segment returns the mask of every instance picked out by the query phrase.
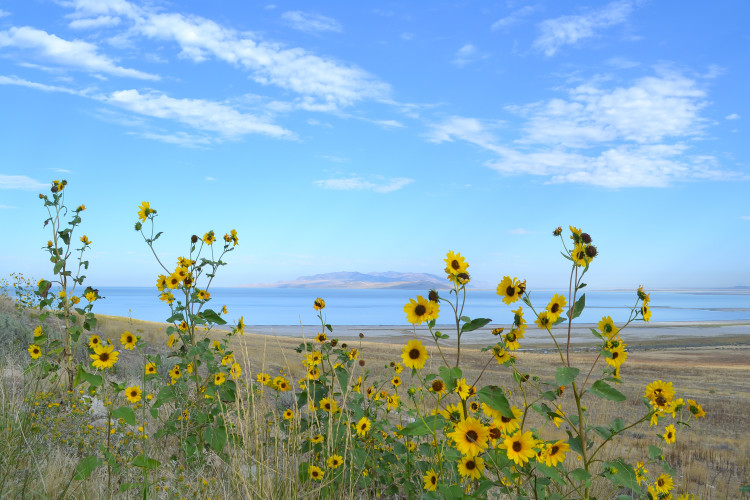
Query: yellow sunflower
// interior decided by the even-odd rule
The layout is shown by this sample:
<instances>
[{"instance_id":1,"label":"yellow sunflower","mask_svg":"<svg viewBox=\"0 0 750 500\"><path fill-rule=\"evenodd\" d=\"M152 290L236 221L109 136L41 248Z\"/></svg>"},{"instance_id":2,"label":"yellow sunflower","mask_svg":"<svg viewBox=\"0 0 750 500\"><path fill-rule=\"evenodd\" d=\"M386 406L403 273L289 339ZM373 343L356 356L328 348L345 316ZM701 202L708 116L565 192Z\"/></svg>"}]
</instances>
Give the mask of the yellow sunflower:
<instances>
[{"instance_id":1,"label":"yellow sunflower","mask_svg":"<svg viewBox=\"0 0 750 500\"><path fill-rule=\"evenodd\" d=\"M285 392L290 390L291 388L289 381L283 377L279 376L273 379L272 384L273 388L280 392Z\"/></svg>"},{"instance_id":2,"label":"yellow sunflower","mask_svg":"<svg viewBox=\"0 0 750 500\"><path fill-rule=\"evenodd\" d=\"M588 246L582 243L577 243L574 248L571 252L571 257L573 261L576 266L581 267L587 266L590 261L589 257L586 253L586 247Z\"/></svg>"},{"instance_id":3,"label":"yellow sunflower","mask_svg":"<svg viewBox=\"0 0 750 500\"><path fill-rule=\"evenodd\" d=\"M226 375L225 377L224 373L219 372L214 375L214 384L218 386L218 385L222 385L226 380Z\"/></svg>"},{"instance_id":4,"label":"yellow sunflower","mask_svg":"<svg viewBox=\"0 0 750 500\"><path fill-rule=\"evenodd\" d=\"M688 399L687 402L689 410L694 417L699 418L705 418L706 414L701 405L700 405L694 400Z\"/></svg>"},{"instance_id":5,"label":"yellow sunflower","mask_svg":"<svg viewBox=\"0 0 750 500\"><path fill-rule=\"evenodd\" d=\"M645 322L649 322L651 318L651 311L650 307L646 304L644 303L641 308L641 311L642 317Z\"/></svg>"},{"instance_id":6,"label":"yellow sunflower","mask_svg":"<svg viewBox=\"0 0 750 500\"><path fill-rule=\"evenodd\" d=\"M210 231L206 233L205 233L202 239L204 243L209 244L207 245L212 245L216 240L215 234L213 230Z\"/></svg>"},{"instance_id":7,"label":"yellow sunflower","mask_svg":"<svg viewBox=\"0 0 750 500\"><path fill-rule=\"evenodd\" d=\"M120 338L123 349L132 350L135 346L137 341L137 337L131 333L127 331L125 331Z\"/></svg>"},{"instance_id":8,"label":"yellow sunflower","mask_svg":"<svg viewBox=\"0 0 750 500\"><path fill-rule=\"evenodd\" d=\"M543 461L549 467L555 467L558 463L562 463L565 459L565 453L570 450L570 446L562 440L558 440L556 443L547 443L542 452L540 461Z\"/></svg>"},{"instance_id":9,"label":"yellow sunflower","mask_svg":"<svg viewBox=\"0 0 750 500\"><path fill-rule=\"evenodd\" d=\"M448 434L456 444L456 449L464 455L475 456L482 452L487 448L487 444L489 433L486 427L484 427L480 421L470 416L456 425L453 432Z\"/></svg>"},{"instance_id":10,"label":"yellow sunflower","mask_svg":"<svg viewBox=\"0 0 750 500\"><path fill-rule=\"evenodd\" d=\"M517 342L509 344L506 339L506 349L498 345L493 346L493 354L495 358L499 365L502 365L515 357L509 353L507 349L511 349L511 346L515 345L514 349L518 349L518 344Z\"/></svg>"},{"instance_id":11,"label":"yellow sunflower","mask_svg":"<svg viewBox=\"0 0 750 500\"><path fill-rule=\"evenodd\" d=\"M264 385L268 385L270 383L271 379L270 375L266 373L259 373L256 377L257 381L262 384Z\"/></svg>"},{"instance_id":12,"label":"yellow sunflower","mask_svg":"<svg viewBox=\"0 0 750 500\"><path fill-rule=\"evenodd\" d=\"M283 418L286 420L290 420L294 417L294 413L293 410L289 409L286 409L283 414Z\"/></svg>"},{"instance_id":13,"label":"yellow sunflower","mask_svg":"<svg viewBox=\"0 0 750 500\"><path fill-rule=\"evenodd\" d=\"M155 215L156 211L150 208L150 203L144 200L138 210L138 218L142 221L140 222L145 222L148 216L153 213Z\"/></svg>"},{"instance_id":14,"label":"yellow sunflower","mask_svg":"<svg viewBox=\"0 0 750 500\"><path fill-rule=\"evenodd\" d=\"M482 471L484 470L484 460L480 457L463 456L458 465L458 471L461 476L476 479L480 479L482 475Z\"/></svg>"},{"instance_id":15,"label":"yellow sunflower","mask_svg":"<svg viewBox=\"0 0 750 500\"><path fill-rule=\"evenodd\" d=\"M610 316L605 316L599 321L598 326L603 335L609 338L616 336L619 331L619 328L615 326L613 321Z\"/></svg>"},{"instance_id":16,"label":"yellow sunflower","mask_svg":"<svg viewBox=\"0 0 750 500\"><path fill-rule=\"evenodd\" d=\"M325 303L324 299L320 298L316 298L314 302L313 306L315 310L321 310L325 308Z\"/></svg>"},{"instance_id":17,"label":"yellow sunflower","mask_svg":"<svg viewBox=\"0 0 750 500\"><path fill-rule=\"evenodd\" d=\"M535 322L537 326L541 329L547 330L549 331L551 329L552 325L556 319L550 315L549 311L545 310L539 313L536 321Z\"/></svg>"},{"instance_id":18,"label":"yellow sunflower","mask_svg":"<svg viewBox=\"0 0 750 500\"><path fill-rule=\"evenodd\" d=\"M340 455L334 454L327 459L327 464L328 468L332 469L336 469L337 468L343 464L343 457Z\"/></svg>"},{"instance_id":19,"label":"yellow sunflower","mask_svg":"<svg viewBox=\"0 0 750 500\"><path fill-rule=\"evenodd\" d=\"M126 399L132 403L136 403L140 401L142 392L140 386L132 386L125 389L125 395Z\"/></svg>"},{"instance_id":20,"label":"yellow sunflower","mask_svg":"<svg viewBox=\"0 0 750 500\"><path fill-rule=\"evenodd\" d=\"M174 366L168 373L173 383L180 378L181 378L182 374L181 369L179 365L174 365Z\"/></svg>"},{"instance_id":21,"label":"yellow sunflower","mask_svg":"<svg viewBox=\"0 0 750 500\"><path fill-rule=\"evenodd\" d=\"M427 491L435 491L438 481L438 475L431 467L426 473L423 477L424 483L424 489Z\"/></svg>"},{"instance_id":22,"label":"yellow sunflower","mask_svg":"<svg viewBox=\"0 0 750 500\"><path fill-rule=\"evenodd\" d=\"M101 345L97 345L94 349L94 354L89 355L93 360L92 365L94 368L101 369L111 368L118 360L119 352L113 350L115 346L109 345L105 346Z\"/></svg>"},{"instance_id":23,"label":"yellow sunflower","mask_svg":"<svg viewBox=\"0 0 750 500\"><path fill-rule=\"evenodd\" d=\"M521 290L521 282L516 278L510 278L509 276L505 276L502 281L498 284L496 294L502 297L502 302L508 305L516 301L520 298Z\"/></svg>"},{"instance_id":24,"label":"yellow sunflower","mask_svg":"<svg viewBox=\"0 0 750 500\"><path fill-rule=\"evenodd\" d=\"M504 441L503 446L506 450L507 455L509 459L514 461L519 466L521 466L537 454L534 448L536 441L533 437L531 430L524 433L519 429L511 436L507 437Z\"/></svg>"},{"instance_id":25,"label":"yellow sunflower","mask_svg":"<svg viewBox=\"0 0 750 500\"><path fill-rule=\"evenodd\" d=\"M319 403L320 408L328 412L328 413L332 413L336 412L338 408L337 403L333 398L322 398Z\"/></svg>"},{"instance_id":26,"label":"yellow sunflower","mask_svg":"<svg viewBox=\"0 0 750 500\"><path fill-rule=\"evenodd\" d=\"M391 381L391 382L395 389L401 385L401 381L400 377L396 376L394 376Z\"/></svg>"},{"instance_id":27,"label":"yellow sunflower","mask_svg":"<svg viewBox=\"0 0 750 500\"><path fill-rule=\"evenodd\" d=\"M29 355L30 355L32 359L37 359L42 356L42 352L41 347L35 344L30 344L28 348Z\"/></svg>"},{"instance_id":28,"label":"yellow sunflower","mask_svg":"<svg viewBox=\"0 0 750 500\"><path fill-rule=\"evenodd\" d=\"M523 414L521 410L515 406L511 406L511 411L515 417L511 418L507 417L498 412L497 414L487 415L492 417L494 425L498 427L504 434L509 434L520 427L520 420ZM486 406L485 414L491 409Z\"/></svg>"},{"instance_id":29,"label":"yellow sunflower","mask_svg":"<svg viewBox=\"0 0 750 500\"><path fill-rule=\"evenodd\" d=\"M561 315L566 305L567 305L566 298L562 295L555 294L551 299L546 309L556 319Z\"/></svg>"},{"instance_id":30,"label":"yellow sunflower","mask_svg":"<svg viewBox=\"0 0 750 500\"><path fill-rule=\"evenodd\" d=\"M460 253L454 253L453 251L449 251L445 259L444 260L446 264L445 272L447 273L450 279L462 273L466 273L469 264L465 262L464 256L463 258Z\"/></svg>"},{"instance_id":31,"label":"yellow sunflower","mask_svg":"<svg viewBox=\"0 0 750 500\"><path fill-rule=\"evenodd\" d=\"M608 350L612 355L611 359L610 357L605 358L607 363L614 368L618 369L624 362L629 354L625 350L625 344L620 342L618 346Z\"/></svg>"},{"instance_id":32,"label":"yellow sunflower","mask_svg":"<svg viewBox=\"0 0 750 500\"><path fill-rule=\"evenodd\" d=\"M418 325L430 320L430 316L433 311L431 304L438 305L427 300L419 294L416 301L410 298L408 303L404 306L403 310L407 316L407 321L412 324Z\"/></svg>"},{"instance_id":33,"label":"yellow sunflower","mask_svg":"<svg viewBox=\"0 0 750 500\"><path fill-rule=\"evenodd\" d=\"M401 357L405 367L420 370L423 368L429 356L422 342L416 339L412 339L403 348Z\"/></svg>"},{"instance_id":34,"label":"yellow sunflower","mask_svg":"<svg viewBox=\"0 0 750 500\"><path fill-rule=\"evenodd\" d=\"M666 495L673 489L673 479L670 475L666 474L662 474L654 481L654 486L657 491Z\"/></svg>"},{"instance_id":35,"label":"yellow sunflower","mask_svg":"<svg viewBox=\"0 0 750 500\"><path fill-rule=\"evenodd\" d=\"M370 420L366 417L362 417L357 423L356 427L356 431L360 436L365 437L369 431L372 425Z\"/></svg>"},{"instance_id":36,"label":"yellow sunflower","mask_svg":"<svg viewBox=\"0 0 750 500\"><path fill-rule=\"evenodd\" d=\"M44 333L41 325L40 325L36 327L33 332L34 337L39 337L43 335L43 333Z\"/></svg>"},{"instance_id":37,"label":"yellow sunflower","mask_svg":"<svg viewBox=\"0 0 750 500\"><path fill-rule=\"evenodd\" d=\"M662 436L666 444L671 444L675 442L676 440L676 430L673 424L671 424L665 428L665 432Z\"/></svg>"},{"instance_id":38,"label":"yellow sunflower","mask_svg":"<svg viewBox=\"0 0 750 500\"><path fill-rule=\"evenodd\" d=\"M323 479L323 471L320 467L313 465L312 465L308 467L308 476L314 480L319 481Z\"/></svg>"},{"instance_id":39,"label":"yellow sunflower","mask_svg":"<svg viewBox=\"0 0 750 500\"><path fill-rule=\"evenodd\" d=\"M462 379L457 380L455 386L454 392L456 392L462 400L466 400L469 396L471 391L469 385L464 378L460 378Z\"/></svg>"},{"instance_id":40,"label":"yellow sunflower","mask_svg":"<svg viewBox=\"0 0 750 500\"><path fill-rule=\"evenodd\" d=\"M230 370L230 374L233 379L237 379L241 376L242 370L240 364L235 362L232 366Z\"/></svg>"}]
</instances>

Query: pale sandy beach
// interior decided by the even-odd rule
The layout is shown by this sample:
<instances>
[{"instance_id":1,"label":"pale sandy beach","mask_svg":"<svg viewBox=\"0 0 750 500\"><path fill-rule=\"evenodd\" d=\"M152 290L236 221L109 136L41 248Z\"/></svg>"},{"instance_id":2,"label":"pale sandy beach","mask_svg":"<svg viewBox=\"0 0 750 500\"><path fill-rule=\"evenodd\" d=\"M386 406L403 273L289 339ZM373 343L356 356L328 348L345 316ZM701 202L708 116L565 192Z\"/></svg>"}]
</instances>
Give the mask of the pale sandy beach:
<instances>
[{"instance_id":1,"label":"pale sandy beach","mask_svg":"<svg viewBox=\"0 0 750 500\"><path fill-rule=\"evenodd\" d=\"M656 345L693 346L739 344L750 344L750 321L726 321L722 322L677 322L641 323L630 325L620 334L631 349ZM361 332L365 341L392 344L401 344L411 338L430 339L429 333L425 327L417 327L385 325L339 326L333 325L333 332L325 331L329 337L343 339L358 339ZM320 333L322 327L313 325L295 326L275 325L277 326L246 326L246 333L283 337L311 338ZM539 350L555 347L548 333L539 329L534 325L529 325L522 341L522 348ZM592 346L601 341L592 335L590 328L596 328L596 324L579 324L573 326L571 333L571 344L579 348ZM508 325L489 325L477 331L465 333L462 337L462 345L483 346L497 341L491 333L492 328ZM438 325L435 329L450 335L449 339L441 341L447 345L455 344L455 325ZM567 341L567 327L558 324L552 331L559 343Z\"/></svg>"}]
</instances>

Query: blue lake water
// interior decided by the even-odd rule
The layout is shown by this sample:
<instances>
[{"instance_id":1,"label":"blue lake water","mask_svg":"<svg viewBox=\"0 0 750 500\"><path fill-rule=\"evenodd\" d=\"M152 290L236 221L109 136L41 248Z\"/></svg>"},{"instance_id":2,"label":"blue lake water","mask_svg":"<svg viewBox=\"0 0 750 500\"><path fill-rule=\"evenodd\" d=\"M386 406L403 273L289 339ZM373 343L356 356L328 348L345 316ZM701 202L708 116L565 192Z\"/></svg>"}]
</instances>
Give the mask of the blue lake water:
<instances>
[{"instance_id":1,"label":"blue lake water","mask_svg":"<svg viewBox=\"0 0 750 500\"><path fill-rule=\"evenodd\" d=\"M426 295L424 290L303 289L293 288L257 289L253 288L214 288L210 290L212 298L207 307L217 310L226 304L230 312L227 318L231 323L243 315L246 325L310 325L318 323L312 302L319 296L326 301L325 313L328 322L334 325L408 325L403 309L405 302L419 294ZM651 292L652 322L658 322L750 320L750 291L726 291L720 292ZM96 302L93 312L153 321L163 321L170 316L169 307L158 299L158 290L150 287L100 287L99 291L106 299ZM602 291L586 291L586 306L579 322L594 323L607 314L618 322L626 321L636 298L636 292ZM510 323L513 316L511 310L523 305L520 301L510 306L504 305L493 290L469 290L463 314L472 317L487 317L498 323ZM530 294L535 307L543 309L554 292L535 291ZM448 304L441 304L441 323L448 323L452 313ZM450 297L445 290L440 296Z\"/></svg>"}]
</instances>

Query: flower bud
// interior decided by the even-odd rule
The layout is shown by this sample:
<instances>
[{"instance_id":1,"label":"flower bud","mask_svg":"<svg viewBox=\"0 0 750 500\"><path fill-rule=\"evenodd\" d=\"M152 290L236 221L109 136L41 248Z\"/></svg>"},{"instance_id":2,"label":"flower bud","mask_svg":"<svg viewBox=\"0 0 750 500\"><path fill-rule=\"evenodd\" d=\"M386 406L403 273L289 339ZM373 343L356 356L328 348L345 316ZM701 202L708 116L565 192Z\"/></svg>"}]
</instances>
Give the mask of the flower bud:
<instances>
[{"instance_id":1,"label":"flower bud","mask_svg":"<svg viewBox=\"0 0 750 500\"><path fill-rule=\"evenodd\" d=\"M580 236L581 240L586 244L590 244L592 240L591 236L587 233L582 233Z\"/></svg>"},{"instance_id":2,"label":"flower bud","mask_svg":"<svg viewBox=\"0 0 750 500\"><path fill-rule=\"evenodd\" d=\"M196 244L198 240L198 236L196 235L192 235L191 238L191 243Z\"/></svg>"},{"instance_id":3,"label":"flower bud","mask_svg":"<svg viewBox=\"0 0 750 500\"><path fill-rule=\"evenodd\" d=\"M587 256L588 257L592 259L596 256L598 252L596 247L592 245L590 245L586 247L585 252Z\"/></svg>"},{"instance_id":4,"label":"flower bud","mask_svg":"<svg viewBox=\"0 0 750 500\"><path fill-rule=\"evenodd\" d=\"M553 230L553 236L559 236L562 232L562 228L558 226L557 228Z\"/></svg>"}]
</instances>

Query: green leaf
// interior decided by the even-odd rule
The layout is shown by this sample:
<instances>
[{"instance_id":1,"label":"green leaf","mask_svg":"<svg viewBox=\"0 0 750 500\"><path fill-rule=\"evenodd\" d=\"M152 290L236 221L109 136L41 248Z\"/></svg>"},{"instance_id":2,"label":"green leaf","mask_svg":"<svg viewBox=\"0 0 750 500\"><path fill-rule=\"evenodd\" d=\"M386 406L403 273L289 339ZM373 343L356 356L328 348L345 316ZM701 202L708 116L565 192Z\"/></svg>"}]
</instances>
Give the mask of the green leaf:
<instances>
[{"instance_id":1,"label":"green leaf","mask_svg":"<svg viewBox=\"0 0 750 500\"><path fill-rule=\"evenodd\" d=\"M184 320L184 317L182 313L176 313L166 320L169 323L180 322Z\"/></svg>"},{"instance_id":2,"label":"green leaf","mask_svg":"<svg viewBox=\"0 0 750 500\"><path fill-rule=\"evenodd\" d=\"M491 386L486 386L479 390L477 394L481 401L491 408L502 413L502 415L508 418L514 418L514 415L511 410L510 405L502 389L496 386L489 385Z\"/></svg>"},{"instance_id":3,"label":"green leaf","mask_svg":"<svg viewBox=\"0 0 750 500\"><path fill-rule=\"evenodd\" d=\"M212 449L218 453L222 451L227 441L227 434L225 426L219 426L213 430L211 444Z\"/></svg>"},{"instance_id":4,"label":"green leaf","mask_svg":"<svg viewBox=\"0 0 750 500\"><path fill-rule=\"evenodd\" d=\"M558 386L566 386L572 383L580 372L579 368L562 366L557 368L555 379Z\"/></svg>"},{"instance_id":5,"label":"green leaf","mask_svg":"<svg viewBox=\"0 0 750 500\"><path fill-rule=\"evenodd\" d=\"M95 387L99 387L102 383L102 376L88 373L79 363L74 383L75 386L79 385L82 382L88 382L90 386Z\"/></svg>"},{"instance_id":6,"label":"green leaf","mask_svg":"<svg viewBox=\"0 0 750 500\"><path fill-rule=\"evenodd\" d=\"M154 459L148 457L142 454L135 457L131 462L134 466L143 468L148 469L153 469L157 468L160 464L160 462Z\"/></svg>"},{"instance_id":7,"label":"green leaf","mask_svg":"<svg viewBox=\"0 0 750 500\"><path fill-rule=\"evenodd\" d=\"M612 434L609 428L601 426L596 426L595 428L594 426L594 431L603 439L607 439L612 436L610 435Z\"/></svg>"},{"instance_id":8,"label":"green leaf","mask_svg":"<svg viewBox=\"0 0 750 500\"><path fill-rule=\"evenodd\" d=\"M572 315L568 316L570 319L574 319L578 317L582 312L585 306L585 292L575 303L572 311ZM566 311L566 315L570 314Z\"/></svg>"},{"instance_id":9,"label":"green leaf","mask_svg":"<svg viewBox=\"0 0 750 500\"><path fill-rule=\"evenodd\" d=\"M119 488L119 492L123 492L143 487L143 483L122 483Z\"/></svg>"},{"instance_id":10,"label":"green leaf","mask_svg":"<svg viewBox=\"0 0 750 500\"><path fill-rule=\"evenodd\" d=\"M575 480L580 481L585 481L591 478L591 474L584 469L580 468L578 468L570 472L570 476L574 478Z\"/></svg>"},{"instance_id":11,"label":"green leaf","mask_svg":"<svg viewBox=\"0 0 750 500\"><path fill-rule=\"evenodd\" d=\"M127 423L132 426L136 426L136 419L135 414L132 408L126 406L122 406L113 411L112 416L114 418L121 418Z\"/></svg>"},{"instance_id":12,"label":"green leaf","mask_svg":"<svg viewBox=\"0 0 750 500\"><path fill-rule=\"evenodd\" d=\"M81 460L76 467L74 474L73 479L78 480L83 480L88 478L94 470L102 464L102 460L94 455L91 455Z\"/></svg>"},{"instance_id":13,"label":"green leaf","mask_svg":"<svg viewBox=\"0 0 750 500\"><path fill-rule=\"evenodd\" d=\"M476 318L462 325L461 330L462 334L464 332L473 331L478 329L486 325L491 322L491 319L485 318Z\"/></svg>"},{"instance_id":14,"label":"green leaf","mask_svg":"<svg viewBox=\"0 0 750 500\"><path fill-rule=\"evenodd\" d=\"M202 318L210 322L219 325L223 325L227 322L222 318L214 311L211 309L207 309L201 313Z\"/></svg>"},{"instance_id":15,"label":"green leaf","mask_svg":"<svg viewBox=\"0 0 750 500\"><path fill-rule=\"evenodd\" d=\"M617 390L610 386L605 382L601 380L597 380L587 391L599 397L613 401L617 402L627 400L626 396Z\"/></svg>"},{"instance_id":16,"label":"green leaf","mask_svg":"<svg viewBox=\"0 0 750 500\"><path fill-rule=\"evenodd\" d=\"M422 436L427 435L431 433L431 429L427 424L425 420L416 420L415 422L411 422L398 432L401 436Z\"/></svg>"},{"instance_id":17,"label":"green leaf","mask_svg":"<svg viewBox=\"0 0 750 500\"><path fill-rule=\"evenodd\" d=\"M636 491L640 491L640 486L636 477L636 473L632 466L626 463L622 459L618 459L611 462L605 462L604 466L607 468L613 468L617 470L617 472L609 477L614 484Z\"/></svg>"},{"instance_id":18,"label":"green leaf","mask_svg":"<svg viewBox=\"0 0 750 500\"><path fill-rule=\"evenodd\" d=\"M750 492L750 484L742 486L739 488L740 492Z\"/></svg>"},{"instance_id":19,"label":"green leaf","mask_svg":"<svg viewBox=\"0 0 750 500\"><path fill-rule=\"evenodd\" d=\"M565 484L564 479L560 475L559 471L556 468L550 467L543 463L537 461L536 467L539 471L547 477L555 481L560 484Z\"/></svg>"},{"instance_id":20,"label":"green leaf","mask_svg":"<svg viewBox=\"0 0 750 500\"><path fill-rule=\"evenodd\" d=\"M662 450L658 447L651 445L649 447L649 455L650 459L654 460L659 459L662 455Z\"/></svg>"}]
</instances>

